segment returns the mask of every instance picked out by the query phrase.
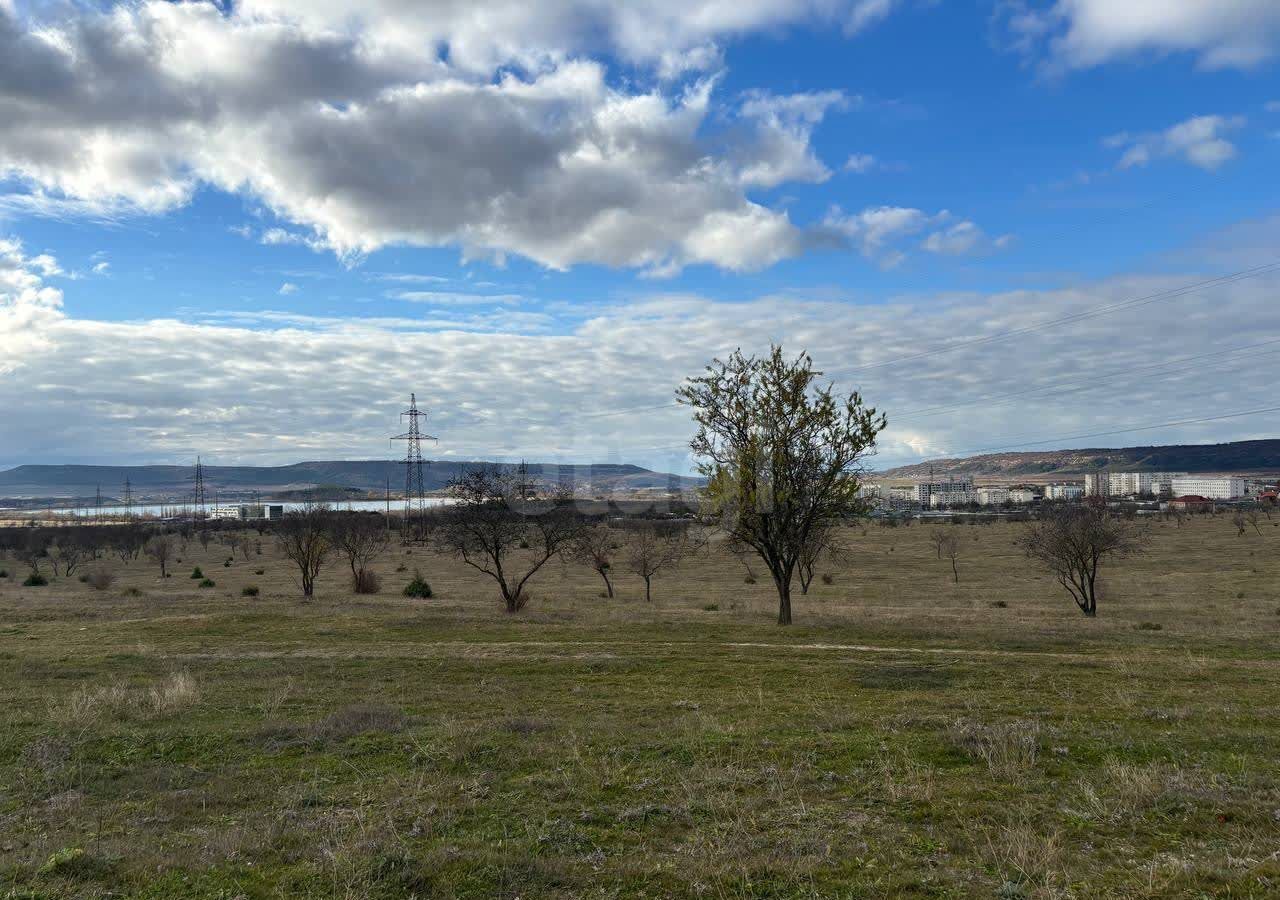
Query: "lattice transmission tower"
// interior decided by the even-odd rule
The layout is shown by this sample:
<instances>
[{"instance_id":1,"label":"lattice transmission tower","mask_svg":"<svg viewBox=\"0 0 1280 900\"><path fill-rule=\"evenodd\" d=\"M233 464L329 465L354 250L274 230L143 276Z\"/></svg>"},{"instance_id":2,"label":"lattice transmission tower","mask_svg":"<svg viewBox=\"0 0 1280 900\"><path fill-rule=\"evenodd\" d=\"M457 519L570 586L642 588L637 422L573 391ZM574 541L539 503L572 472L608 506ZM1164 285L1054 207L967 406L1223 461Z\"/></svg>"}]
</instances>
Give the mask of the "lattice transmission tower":
<instances>
[{"instance_id":1,"label":"lattice transmission tower","mask_svg":"<svg viewBox=\"0 0 1280 900\"><path fill-rule=\"evenodd\" d=\"M435 437L422 433L420 420L425 419L428 412L419 409L416 403L416 394L411 393L411 401L409 409L401 413L401 421L408 420L408 431L391 439L406 441L406 453L403 463L406 469L405 484L405 507L403 533L405 542L422 541L425 537L426 499L423 471L424 461L421 452L421 441L426 440L436 441Z\"/></svg>"},{"instance_id":2,"label":"lattice transmission tower","mask_svg":"<svg viewBox=\"0 0 1280 900\"><path fill-rule=\"evenodd\" d=\"M133 517L133 493L130 479L126 476L123 486L123 498L125 510L125 519L130 521Z\"/></svg>"},{"instance_id":3,"label":"lattice transmission tower","mask_svg":"<svg viewBox=\"0 0 1280 900\"><path fill-rule=\"evenodd\" d=\"M194 514L197 519L205 519L206 493L204 473L201 457L198 455L194 471Z\"/></svg>"}]
</instances>

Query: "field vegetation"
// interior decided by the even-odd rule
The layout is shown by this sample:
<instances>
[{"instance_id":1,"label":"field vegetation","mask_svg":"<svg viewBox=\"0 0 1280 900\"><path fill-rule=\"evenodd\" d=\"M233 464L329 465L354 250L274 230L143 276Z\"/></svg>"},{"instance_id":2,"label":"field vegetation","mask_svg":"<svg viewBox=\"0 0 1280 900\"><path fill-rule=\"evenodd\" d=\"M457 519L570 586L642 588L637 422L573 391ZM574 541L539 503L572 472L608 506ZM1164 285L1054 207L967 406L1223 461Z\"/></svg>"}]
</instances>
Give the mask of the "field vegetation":
<instances>
[{"instance_id":1,"label":"field vegetation","mask_svg":"<svg viewBox=\"0 0 1280 900\"><path fill-rule=\"evenodd\" d=\"M510 615L496 580L453 554L422 546L327 556L304 598L298 567L271 533L170 535L171 548L129 539L124 549L37 562L46 584L23 585L32 562L10 546L0 568L0 897L234 898L239 897L1275 897L1280 889L1280 516L1242 532L1226 514L1153 522L1144 554L1107 561L1099 578L1096 618L1085 617L1052 573L1025 555L1026 524L839 527L794 606L794 626L777 627L778 592L768 577L756 580L719 535L689 537L689 551L651 574L649 598L625 528L595 548L608 558L609 598L596 554L556 553L522 586L522 609ZM514 570L528 571L545 547L515 548Z\"/></svg>"}]
</instances>

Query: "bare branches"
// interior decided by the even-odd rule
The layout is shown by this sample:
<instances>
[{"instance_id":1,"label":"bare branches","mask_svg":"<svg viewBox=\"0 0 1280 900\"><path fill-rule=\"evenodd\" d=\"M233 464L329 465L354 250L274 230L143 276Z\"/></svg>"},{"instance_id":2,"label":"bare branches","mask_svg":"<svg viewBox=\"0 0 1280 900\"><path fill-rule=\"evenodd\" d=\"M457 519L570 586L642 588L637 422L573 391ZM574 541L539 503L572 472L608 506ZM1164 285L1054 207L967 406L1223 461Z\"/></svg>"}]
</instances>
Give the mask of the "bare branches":
<instances>
[{"instance_id":1,"label":"bare branches","mask_svg":"<svg viewBox=\"0 0 1280 900\"><path fill-rule=\"evenodd\" d=\"M327 507L322 505L309 505L300 510L288 513L276 524L276 540L281 552L298 566L302 591L305 598L313 597L315 581L332 547L330 531L330 515Z\"/></svg>"},{"instance_id":2,"label":"bare branches","mask_svg":"<svg viewBox=\"0 0 1280 900\"><path fill-rule=\"evenodd\" d=\"M442 551L452 553L473 568L491 577L498 583L506 611L513 614L528 603L527 583L549 560L573 547L582 526L580 520L561 498L544 501L523 499L516 476L493 467L482 467L468 472L448 486L455 502L442 512L436 535L436 544Z\"/></svg>"},{"instance_id":3,"label":"bare branches","mask_svg":"<svg viewBox=\"0 0 1280 900\"><path fill-rule=\"evenodd\" d=\"M651 601L651 583L653 578L664 570L678 566L685 558L695 552L702 546L702 542L691 535L688 524L683 522L645 522L630 528L626 548L626 559L629 570L638 575L645 581L645 601Z\"/></svg>"},{"instance_id":4,"label":"bare branches","mask_svg":"<svg viewBox=\"0 0 1280 900\"><path fill-rule=\"evenodd\" d=\"M1085 616L1095 617L1099 587L1097 579L1100 565L1106 557L1132 555L1144 551L1147 540L1146 530L1136 521L1113 516L1102 504L1080 505L1051 510L1042 520L1031 523L1019 543L1028 556L1043 563L1071 595Z\"/></svg>"}]
</instances>

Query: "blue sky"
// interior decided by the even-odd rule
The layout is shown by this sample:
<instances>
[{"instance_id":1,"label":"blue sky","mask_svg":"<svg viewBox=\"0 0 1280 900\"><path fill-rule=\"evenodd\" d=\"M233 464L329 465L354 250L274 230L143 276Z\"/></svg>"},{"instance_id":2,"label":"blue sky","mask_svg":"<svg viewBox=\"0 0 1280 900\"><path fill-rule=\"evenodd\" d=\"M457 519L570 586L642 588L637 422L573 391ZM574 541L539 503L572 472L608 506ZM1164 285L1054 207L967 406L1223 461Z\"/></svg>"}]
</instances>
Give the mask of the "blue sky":
<instances>
[{"instance_id":1,"label":"blue sky","mask_svg":"<svg viewBox=\"0 0 1280 900\"><path fill-rule=\"evenodd\" d=\"M172 462L197 452L229 463L385 455L403 395L414 389L432 405L442 456L631 461L686 471L687 415L663 406L681 379L733 347L805 349L890 413L881 464L1265 407L1276 358L1238 349L1279 334L1274 273L970 350L953 345L1279 260L1275 169L1280 143L1280 10L1265 0L1130 3L1124 15L1102 0L981 4L842 0L644 1L624 10L592 0L555 0L534 13L508 0L436 5L248 0L222 9L206 3L0 3L0 223L0 418L18 424L0 445L0 466L31 462ZM1085 441L1097 445L1271 437L1266 416L1246 416ZM1080 397L1080 378L1217 351L1223 358L1134 376ZM953 403L955 414L912 420L911 410ZM922 349L948 348L908 364L884 364ZM1043 394L984 405L1031 385Z\"/></svg>"}]
</instances>

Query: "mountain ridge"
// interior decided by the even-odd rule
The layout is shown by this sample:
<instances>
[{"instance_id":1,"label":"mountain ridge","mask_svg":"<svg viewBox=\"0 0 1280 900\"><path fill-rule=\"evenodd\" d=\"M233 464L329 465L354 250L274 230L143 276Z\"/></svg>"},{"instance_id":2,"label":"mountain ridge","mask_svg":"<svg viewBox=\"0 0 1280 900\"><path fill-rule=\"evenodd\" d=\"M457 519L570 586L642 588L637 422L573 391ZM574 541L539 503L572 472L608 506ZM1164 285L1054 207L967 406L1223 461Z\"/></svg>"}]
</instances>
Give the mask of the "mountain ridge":
<instances>
[{"instance_id":1,"label":"mountain ridge","mask_svg":"<svg viewBox=\"0 0 1280 900\"><path fill-rule=\"evenodd\" d=\"M932 473L936 476L961 475L982 476L1078 476L1106 470L1123 471L1169 471L1195 473L1243 473L1280 472L1280 439L1261 439L1217 444L1153 445L1122 448L1089 448L1041 451L1016 451L937 459L877 472L875 476L885 478L921 478Z\"/></svg>"},{"instance_id":2,"label":"mountain ridge","mask_svg":"<svg viewBox=\"0 0 1280 900\"><path fill-rule=\"evenodd\" d=\"M25 464L0 472L0 497L92 497L100 486L105 493L118 494L127 477L136 496L175 499L192 494L195 467L170 465L134 466L107 466L68 464ZM229 498L259 492L265 494L330 487L377 492L404 486L404 462L389 460L319 460L279 466L203 466L206 491L220 491ZM530 479L539 482L571 482L580 490L590 492L621 492L658 489L685 490L701 482L696 478L652 471L632 464L607 463L579 465L528 463ZM424 460L425 489L436 492L467 470L486 465L514 471L515 463L495 463L476 460Z\"/></svg>"}]
</instances>

